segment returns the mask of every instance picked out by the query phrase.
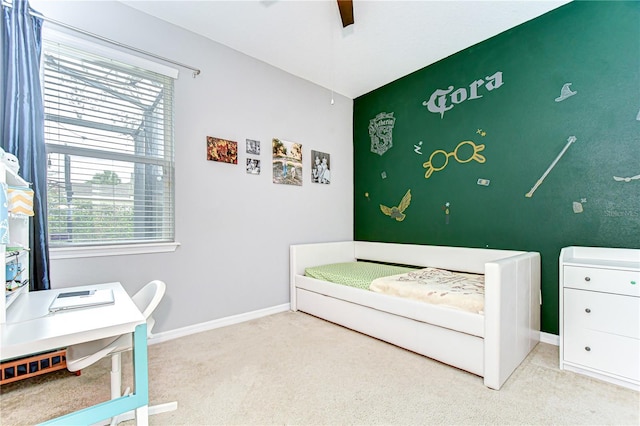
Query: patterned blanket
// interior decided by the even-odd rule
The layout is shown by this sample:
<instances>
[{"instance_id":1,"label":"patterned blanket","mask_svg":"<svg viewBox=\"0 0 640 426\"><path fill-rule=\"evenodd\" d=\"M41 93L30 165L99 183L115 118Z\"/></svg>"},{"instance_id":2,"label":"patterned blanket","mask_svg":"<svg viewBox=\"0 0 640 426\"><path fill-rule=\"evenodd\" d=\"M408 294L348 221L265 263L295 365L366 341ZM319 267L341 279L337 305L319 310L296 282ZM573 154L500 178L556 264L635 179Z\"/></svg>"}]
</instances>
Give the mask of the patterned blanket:
<instances>
[{"instance_id":1,"label":"patterned blanket","mask_svg":"<svg viewBox=\"0 0 640 426\"><path fill-rule=\"evenodd\" d=\"M426 268L401 274L374 279L369 288L371 291L449 307L464 310L469 312L482 314L484 307L484 275L471 274L456 272L434 268Z\"/></svg>"}]
</instances>

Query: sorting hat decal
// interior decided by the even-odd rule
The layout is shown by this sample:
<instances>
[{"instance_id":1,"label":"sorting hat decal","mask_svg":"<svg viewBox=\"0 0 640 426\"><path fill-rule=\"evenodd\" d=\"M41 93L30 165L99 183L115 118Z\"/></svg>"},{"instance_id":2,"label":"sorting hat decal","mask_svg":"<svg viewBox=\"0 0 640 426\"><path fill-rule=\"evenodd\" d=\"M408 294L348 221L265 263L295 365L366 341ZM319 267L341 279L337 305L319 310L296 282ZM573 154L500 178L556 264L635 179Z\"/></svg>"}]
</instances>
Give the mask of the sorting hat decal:
<instances>
[{"instance_id":1,"label":"sorting hat decal","mask_svg":"<svg viewBox=\"0 0 640 426\"><path fill-rule=\"evenodd\" d=\"M571 91L570 87L572 83L565 83L562 88L561 91L561 95L555 99L556 102L560 102L578 93L576 92L578 91Z\"/></svg>"}]
</instances>

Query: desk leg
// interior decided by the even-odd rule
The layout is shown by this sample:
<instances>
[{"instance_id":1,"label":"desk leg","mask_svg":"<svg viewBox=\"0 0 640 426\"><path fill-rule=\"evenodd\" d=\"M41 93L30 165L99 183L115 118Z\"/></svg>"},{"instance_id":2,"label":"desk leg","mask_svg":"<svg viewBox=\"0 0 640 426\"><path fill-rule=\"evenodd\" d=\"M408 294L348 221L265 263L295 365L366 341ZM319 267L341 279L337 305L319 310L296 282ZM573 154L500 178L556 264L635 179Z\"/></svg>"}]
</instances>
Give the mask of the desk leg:
<instances>
[{"instance_id":1,"label":"desk leg","mask_svg":"<svg viewBox=\"0 0 640 426\"><path fill-rule=\"evenodd\" d=\"M145 323L137 326L134 333L133 340L134 382L134 393L129 395L98 404L42 423L44 425L60 425L60 426L93 424L133 410L136 410L136 424L143 426L148 426L148 406L149 402L148 387L147 333L147 327Z\"/></svg>"}]
</instances>

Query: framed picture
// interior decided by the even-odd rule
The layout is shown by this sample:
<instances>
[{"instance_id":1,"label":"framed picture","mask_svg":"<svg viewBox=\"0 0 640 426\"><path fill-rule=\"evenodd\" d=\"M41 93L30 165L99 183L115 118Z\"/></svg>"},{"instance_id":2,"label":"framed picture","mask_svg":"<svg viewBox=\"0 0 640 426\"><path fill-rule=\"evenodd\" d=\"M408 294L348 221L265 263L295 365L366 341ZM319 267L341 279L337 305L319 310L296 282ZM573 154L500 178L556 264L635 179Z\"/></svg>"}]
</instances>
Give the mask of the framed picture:
<instances>
[{"instance_id":1,"label":"framed picture","mask_svg":"<svg viewBox=\"0 0 640 426\"><path fill-rule=\"evenodd\" d=\"M329 184L331 180L330 163L330 154L312 150L311 153L311 181L314 183Z\"/></svg>"},{"instance_id":2,"label":"framed picture","mask_svg":"<svg viewBox=\"0 0 640 426\"><path fill-rule=\"evenodd\" d=\"M273 183L302 186L302 145L298 143L285 141L275 138L272 141L272 148L273 158L272 162L273 174Z\"/></svg>"},{"instance_id":3,"label":"framed picture","mask_svg":"<svg viewBox=\"0 0 640 426\"><path fill-rule=\"evenodd\" d=\"M255 158L247 158L246 161L246 170L247 174L259 175L260 173L260 160Z\"/></svg>"},{"instance_id":4,"label":"framed picture","mask_svg":"<svg viewBox=\"0 0 640 426\"><path fill-rule=\"evenodd\" d=\"M238 149L237 142L207 136L207 160L228 163L237 164L238 154Z\"/></svg>"},{"instance_id":5,"label":"framed picture","mask_svg":"<svg viewBox=\"0 0 640 426\"><path fill-rule=\"evenodd\" d=\"M247 154L260 155L260 141L248 139L246 139L246 152Z\"/></svg>"}]
</instances>

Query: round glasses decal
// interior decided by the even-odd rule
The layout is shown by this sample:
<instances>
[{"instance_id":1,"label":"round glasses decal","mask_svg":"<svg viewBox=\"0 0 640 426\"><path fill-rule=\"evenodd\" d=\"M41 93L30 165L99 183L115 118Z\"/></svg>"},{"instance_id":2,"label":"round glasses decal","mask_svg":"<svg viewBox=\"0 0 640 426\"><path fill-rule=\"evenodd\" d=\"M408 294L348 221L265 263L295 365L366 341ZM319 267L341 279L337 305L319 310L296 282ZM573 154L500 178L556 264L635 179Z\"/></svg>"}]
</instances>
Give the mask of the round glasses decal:
<instances>
[{"instance_id":1,"label":"round glasses decal","mask_svg":"<svg viewBox=\"0 0 640 426\"><path fill-rule=\"evenodd\" d=\"M477 161L479 163L484 163L486 160L484 156L478 153L484 150L485 146L484 144L477 145L472 141L461 141L452 152L447 153L446 151L439 149L434 151L430 156L427 162L423 163L423 167L427 169L425 176L427 179L435 172L443 170L447 165L449 161L449 157L453 157L458 163L467 163L473 160ZM467 158L459 158L465 155L464 152L459 156L458 151L462 147L467 145L471 146L474 152ZM434 161L439 156L444 157L444 160L438 160L435 164L442 164L440 165L434 165Z\"/></svg>"}]
</instances>

